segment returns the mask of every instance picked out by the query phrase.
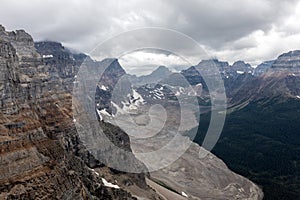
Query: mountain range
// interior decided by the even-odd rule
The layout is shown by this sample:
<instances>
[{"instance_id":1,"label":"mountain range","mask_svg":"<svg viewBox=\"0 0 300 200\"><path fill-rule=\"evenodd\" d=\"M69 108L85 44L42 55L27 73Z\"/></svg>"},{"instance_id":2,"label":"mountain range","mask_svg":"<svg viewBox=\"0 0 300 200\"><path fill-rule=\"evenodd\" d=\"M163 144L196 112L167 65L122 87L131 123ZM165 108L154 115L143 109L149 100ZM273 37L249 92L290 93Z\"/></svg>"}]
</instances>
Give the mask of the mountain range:
<instances>
[{"instance_id":1,"label":"mountain range","mask_svg":"<svg viewBox=\"0 0 300 200\"><path fill-rule=\"evenodd\" d=\"M173 73L162 65L149 75L139 77L127 74L116 59L97 61L82 53L74 53L57 42L34 42L31 36L23 30L8 32L1 25L0 30L0 55L1 77L0 81L1 99L1 132L0 195L1 199L34 199L39 198L58 199L166 199L170 195L175 199L263 199L297 199L300 195L299 171L300 151L299 131L300 75L300 51L292 51L281 55L273 61L267 61L255 68L242 61L238 61L231 65L216 59L205 60L178 73ZM72 106L72 91L78 80L77 74L82 64L87 64L92 68L101 68L106 61L111 63L101 76L95 90L95 112L105 135L117 146L129 152L130 164L142 172L136 173L122 172L105 165L86 147L75 129ZM216 66L223 81L227 98L227 108L226 120L220 139L211 153L201 147L210 121L212 102L211 92L219 93L219 91L210 91L201 72L202 71L209 77L215 77L210 68ZM191 142L189 148L178 158L171 153L169 159L175 159L170 165L154 171L148 171L158 159L154 156L141 157L139 152L152 152L169 143L178 131L180 140ZM152 135L160 124L165 113L167 117L163 127L156 135ZM153 136L146 140L136 139L138 135ZM205 158L199 158L199 152L206 152ZM128 116L139 126L134 128ZM160 186L168 191L160 192ZM177 127L180 121L183 126ZM189 116L184 119L180 116ZM158 103L161 107L155 107ZM151 124L151 120L157 123Z\"/></svg>"},{"instance_id":2,"label":"mountain range","mask_svg":"<svg viewBox=\"0 0 300 200\"><path fill-rule=\"evenodd\" d=\"M201 61L197 66L193 66L179 73L173 73L158 82L156 81L143 86L136 86L138 91L146 102L153 104L175 99L179 96L197 96L202 111L197 137L190 137L201 146L210 122L210 95L204 79L197 69L202 68L208 68L211 66L217 66L224 82L228 105L225 124L221 137L212 152L223 160L232 170L245 176L261 186L265 194L264 199L297 199L299 195L298 168L299 156L299 123L300 83L299 64L300 56L299 51L291 51L281 55L276 59L272 61L267 61L253 69L249 64L239 61L230 66L227 62L221 62L216 59ZM177 86L170 90L165 84L169 86ZM189 136L189 131L182 133ZM188 80L189 85L183 81ZM196 93L198 88L198 96Z\"/></svg>"}]
</instances>

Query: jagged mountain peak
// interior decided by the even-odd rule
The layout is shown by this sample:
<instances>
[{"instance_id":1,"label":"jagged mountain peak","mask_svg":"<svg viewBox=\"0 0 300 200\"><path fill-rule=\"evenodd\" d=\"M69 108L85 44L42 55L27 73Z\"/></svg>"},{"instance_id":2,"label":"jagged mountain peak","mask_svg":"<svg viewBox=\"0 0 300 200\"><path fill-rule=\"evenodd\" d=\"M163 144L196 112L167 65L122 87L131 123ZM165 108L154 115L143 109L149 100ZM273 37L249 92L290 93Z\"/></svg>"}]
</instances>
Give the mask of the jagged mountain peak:
<instances>
[{"instance_id":1,"label":"jagged mountain peak","mask_svg":"<svg viewBox=\"0 0 300 200\"><path fill-rule=\"evenodd\" d=\"M106 58L101 61L109 62L111 62L114 63L112 62L118 63L118 59L116 58Z\"/></svg>"},{"instance_id":2,"label":"jagged mountain peak","mask_svg":"<svg viewBox=\"0 0 300 200\"><path fill-rule=\"evenodd\" d=\"M165 66L158 66L156 69L149 74L147 75L138 76L134 75L129 75L128 77L132 84L135 85L142 85L146 84L157 83L161 81L163 79L171 75L173 73Z\"/></svg>"},{"instance_id":3,"label":"jagged mountain peak","mask_svg":"<svg viewBox=\"0 0 300 200\"><path fill-rule=\"evenodd\" d=\"M252 74L254 70L250 64L246 63L243 61L240 60L235 62L230 66L229 67L229 72L232 74L243 74L245 73L250 74L248 73Z\"/></svg>"},{"instance_id":4,"label":"jagged mountain peak","mask_svg":"<svg viewBox=\"0 0 300 200\"><path fill-rule=\"evenodd\" d=\"M65 50L64 46L61 43L53 41L38 41L40 42L35 42L35 47L41 49L51 49L52 51L57 50Z\"/></svg>"},{"instance_id":5,"label":"jagged mountain peak","mask_svg":"<svg viewBox=\"0 0 300 200\"><path fill-rule=\"evenodd\" d=\"M171 71L165 66L161 66L163 65L159 66L152 72L159 71Z\"/></svg>"},{"instance_id":6,"label":"jagged mountain peak","mask_svg":"<svg viewBox=\"0 0 300 200\"><path fill-rule=\"evenodd\" d=\"M123 75L127 73L126 72L122 66L120 64L117 58L107 58L101 61L104 63L110 63L109 68L110 71L112 72L112 71L116 72L117 71L121 74Z\"/></svg>"},{"instance_id":7,"label":"jagged mountain peak","mask_svg":"<svg viewBox=\"0 0 300 200\"><path fill-rule=\"evenodd\" d=\"M1 32L5 31L5 27L4 26L0 24L0 32Z\"/></svg>"},{"instance_id":8,"label":"jagged mountain peak","mask_svg":"<svg viewBox=\"0 0 300 200\"><path fill-rule=\"evenodd\" d=\"M171 73L171 71L165 66L160 66L156 68L150 75L155 76L161 76L170 75Z\"/></svg>"},{"instance_id":9,"label":"jagged mountain peak","mask_svg":"<svg viewBox=\"0 0 300 200\"><path fill-rule=\"evenodd\" d=\"M12 42L14 46L18 45L19 42L22 45L33 46L34 42L32 36L26 32L26 31L22 29L14 31L6 31L5 27L1 25L0 26L0 33L1 39L5 40L9 42Z\"/></svg>"},{"instance_id":10,"label":"jagged mountain peak","mask_svg":"<svg viewBox=\"0 0 300 200\"><path fill-rule=\"evenodd\" d=\"M218 67L224 67L229 65L228 62L224 61L220 61L216 58L212 58L214 59L202 60L200 61L196 67L207 67L212 65L216 65Z\"/></svg>"},{"instance_id":11,"label":"jagged mountain peak","mask_svg":"<svg viewBox=\"0 0 300 200\"><path fill-rule=\"evenodd\" d=\"M75 59L79 57L83 58L87 58L88 56L85 54L75 50L65 47L62 43L55 41L38 41L40 42L35 42L34 45L35 47L41 55L49 55L58 56L63 54L67 54L72 56L76 58Z\"/></svg>"},{"instance_id":12,"label":"jagged mountain peak","mask_svg":"<svg viewBox=\"0 0 300 200\"><path fill-rule=\"evenodd\" d=\"M233 67L245 67L249 68L252 66L248 63L243 62L245 61L240 60L235 62L234 62L232 66Z\"/></svg>"}]
</instances>

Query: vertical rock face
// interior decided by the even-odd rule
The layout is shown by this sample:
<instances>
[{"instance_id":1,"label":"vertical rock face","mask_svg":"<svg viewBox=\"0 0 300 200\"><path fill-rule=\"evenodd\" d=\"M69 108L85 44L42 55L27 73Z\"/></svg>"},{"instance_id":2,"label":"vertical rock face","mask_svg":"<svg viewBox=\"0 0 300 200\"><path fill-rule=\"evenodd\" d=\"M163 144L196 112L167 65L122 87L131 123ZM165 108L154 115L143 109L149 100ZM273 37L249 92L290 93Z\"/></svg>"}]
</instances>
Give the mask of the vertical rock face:
<instances>
[{"instance_id":1,"label":"vertical rock face","mask_svg":"<svg viewBox=\"0 0 300 200\"><path fill-rule=\"evenodd\" d=\"M85 150L78 138L72 117L72 99L70 93L76 71L86 56L82 54L73 54L65 50L59 43L37 43L38 53L30 35L24 31L6 32L4 27L0 26L0 87L1 93L0 100L1 104L0 121L0 199L36 199L40 198L47 199L135 199L131 194L122 189L109 188L103 184L101 177L108 176L110 180L118 179L120 172L114 172L102 165ZM144 175L138 175L122 174L122 180L131 183L150 195L157 196L147 188L145 184ZM110 132L112 139L116 133L119 143L123 140L119 129L117 133ZM99 167L98 172L90 169L89 167Z\"/></svg>"},{"instance_id":2,"label":"vertical rock face","mask_svg":"<svg viewBox=\"0 0 300 200\"><path fill-rule=\"evenodd\" d=\"M51 88L55 91L64 91L70 93L72 92L73 82L75 79L74 77L77 73L79 68L82 63L88 56L81 54L72 53L63 47L60 43L54 42L36 42L34 46L36 47L37 51L42 57L44 63L48 69L49 75L51 78L51 82L53 82Z\"/></svg>"},{"instance_id":3,"label":"vertical rock face","mask_svg":"<svg viewBox=\"0 0 300 200\"><path fill-rule=\"evenodd\" d=\"M19 80L19 77L17 77L18 69L18 58L16 54L16 52L12 45L9 43L4 41L0 41L0 67L1 65L0 72L0 77L1 103L2 112L4 112L8 113L12 112L16 109L15 104L15 95L14 91L16 84Z\"/></svg>"}]
</instances>

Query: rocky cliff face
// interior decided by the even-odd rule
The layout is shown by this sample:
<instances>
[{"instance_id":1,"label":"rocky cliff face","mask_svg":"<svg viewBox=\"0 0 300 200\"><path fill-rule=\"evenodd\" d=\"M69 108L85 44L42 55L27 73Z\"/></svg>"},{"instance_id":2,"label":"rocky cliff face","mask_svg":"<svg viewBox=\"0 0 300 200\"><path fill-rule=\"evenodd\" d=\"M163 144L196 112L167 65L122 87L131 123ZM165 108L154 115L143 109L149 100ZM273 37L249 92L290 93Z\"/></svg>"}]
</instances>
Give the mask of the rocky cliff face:
<instances>
[{"instance_id":1,"label":"rocky cliff face","mask_svg":"<svg viewBox=\"0 0 300 200\"><path fill-rule=\"evenodd\" d=\"M1 25L0 30L0 60L1 120L0 127L1 131L0 138L0 199L132 199L136 199L128 191L134 188L146 196L152 196L153 199L158 198L145 184L144 175L138 175L124 174L110 169L102 165L87 152L79 141L73 121L71 105L72 101L70 92L76 70L86 56L79 54L73 54L63 51L62 45L55 43L37 43L38 53L31 36L24 31L7 32ZM118 138L118 142L125 142L129 144L125 133L115 128L116 132L110 131L111 137ZM119 180L120 187L124 186L127 190L108 187L101 178L105 178L111 181Z\"/></svg>"},{"instance_id":2,"label":"rocky cliff face","mask_svg":"<svg viewBox=\"0 0 300 200\"><path fill-rule=\"evenodd\" d=\"M41 56L45 65L46 65L48 69L49 75L53 81L59 83L54 87L51 88L58 91L65 91L71 94L73 87L73 83L75 79L74 77L77 73L79 68L82 63L87 57L86 55L79 53L73 53L63 47L60 43L56 42L47 42L36 42L34 45L37 51Z\"/></svg>"}]
</instances>

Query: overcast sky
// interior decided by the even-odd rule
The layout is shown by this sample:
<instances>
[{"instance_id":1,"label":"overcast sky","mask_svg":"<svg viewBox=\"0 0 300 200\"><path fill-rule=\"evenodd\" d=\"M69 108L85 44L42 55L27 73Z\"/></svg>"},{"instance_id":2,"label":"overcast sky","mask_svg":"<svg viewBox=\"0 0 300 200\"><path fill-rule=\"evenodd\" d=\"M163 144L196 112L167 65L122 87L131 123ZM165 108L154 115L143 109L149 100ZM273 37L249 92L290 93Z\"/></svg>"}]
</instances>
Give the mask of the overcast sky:
<instances>
[{"instance_id":1,"label":"overcast sky","mask_svg":"<svg viewBox=\"0 0 300 200\"><path fill-rule=\"evenodd\" d=\"M32 35L35 40L49 40L60 41L66 46L83 52L88 53L99 43L113 36L129 30L145 27L159 27L171 29L181 32L196 40L205 50L208 54L221 60L232 62L238 60L244 60L255 66L265 60L275 59L279 54L287 51L300 48L300 0L216 0L212 1L204 0L101 0L0 0L0 22L9 30L24 29ZM164 58L164 54L152 53L154 63L162 59L162 64L170 64L170 58L175 62L183 62L171 56ZM150 54L144 52L134 54L147 58ZM127 62L130 58L136 62L135 55L127 55Z\"/></svg>"}]
</instances>

